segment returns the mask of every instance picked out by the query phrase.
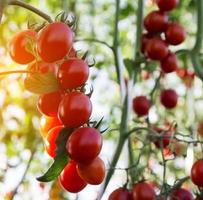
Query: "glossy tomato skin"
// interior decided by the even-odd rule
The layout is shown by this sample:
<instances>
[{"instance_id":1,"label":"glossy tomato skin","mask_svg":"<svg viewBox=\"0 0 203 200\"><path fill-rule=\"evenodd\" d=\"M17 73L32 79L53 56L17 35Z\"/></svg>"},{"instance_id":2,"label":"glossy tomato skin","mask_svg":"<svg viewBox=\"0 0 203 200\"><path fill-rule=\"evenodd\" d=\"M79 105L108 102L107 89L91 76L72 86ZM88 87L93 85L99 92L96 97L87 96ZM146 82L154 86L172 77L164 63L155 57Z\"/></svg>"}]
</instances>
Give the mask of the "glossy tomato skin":
<instances>
[{"instance_id":1,"label":"glossy tomato skin","mask_svg":"<svg viewBox=\"0 0 203 200\"><path fill-rule=\"evenodd\" d=\"M73 160L79 163L83 163L86 164L91 162L97 157L101 150L102 146L102 137L100 133L100 132L97 131L97 129L89 127L83 127L85 128L80 128L74 131L69 138L67 142L66 148L68 153Z\"/></svg>"},{"instance_id":2,"label":"glossy tomato skin","mask_svg":"<svg viewBox=\"0 0 203 200\"><path fill-rule=\"evenodd\" d=\"M80 177L78 174L76 167L77 166L75 162L71 160L68 164L64 169L60 176L59 177L59 181L63 188L67 191L73 193L77 193L79 192L86 187L87 183L82 179Z\"/></svg>"},{"instance_id":3,"label":"glossy tomato skin","mask_svg":"<svg viewBox=\"0 0 203 200\"><path fill-rule=\"evenodd\" d=\"M148 100L146 96L137 96L139 97L135 97L133 100L133 109L136 114L138 114L138 116L143 116L148 114L151 104L149 100Z\"/></svg>"},{"instance_id":4,"label":"glossy tomato skin","mask_svg":"<svg viewBox=\"0 0 203 200\"><path fill-rule=\"evenodd\" d=\"M172 23L168 25L167 28L165 35L166 36L166 40L169 44L174 45L178 45L185 41L186 36L186 32L184 28L180 25L177 23Z\"/></svg>"},{"instance_id":5,"label":"glossy tomato skin","mask_svg":"<svg viewBox=\"0 0 203 200\"><path fill-rule=\"evenodd\" d=\"M64 95L63 92L59 91L54 91L56 92L53 92L41 95L39 97L37 106L40 112L45 115L51 117L57 117L58 113L58 111L59 105Z\"/></svg>"},{"instance_id":6,"label":"glossy tomato skin","mask_svg":"<svg viewBox=\"0 0 203 200\"><path fill-rule=\"evenodd\" d=\"M153 189L148 183L142 182L140 183L138 183L134 185L133 190L133 200L154 200L156 199L156 195L154 190Z\"/></svg>"},{"instance_id":7,"label":"glossy tomato skin","mask_svg":"<svg viewBox=\"0 0 203 200\"><path fill-rule=\"evenodd\" d=\"M35 31L31 30L24 30L26 31L22 31L16 34L12 39L9 46L9 52L12 59L13 60L18 63L21 64L27 64L31 62L35 59L34 55L33 55L26 49L29 42L29 38L36 40L36 36L37 34Z\"/></svg>"},{"instance_id":8,"label":"glossy tomato skin","mask_svg":"<svg viewBox=\"0 0 203 200\"><path fill-rule=\"evenodd\" d=\"M55 127L50 130L49 131L46 137L45 143L45 147L48 154L53 158L56 156L56 152L55 152L57 148L56 141L57 138L60 132L64 127L65 126L57 126Z\"/></svg>"},{"instance_id":9,"label":"glossy tomato skin","mask_svg":"<svg viewBox=\"0 0 203 200\"><path fill-rule=\"evenodd\" d=\"M176 55L173 53L171 52L167 55L168 56L164 58L161 62L161 69L164 71L162 72L169 73L176 71L176 70L178 67L178 61Z\"/></svg>"},{"instance_id":10,"label":"glossy tomato skin","mask_svg":"<svg viewBox=\"0 0 203 200\"><path fill-rule=\"evenodd\" d=\"M77 58L71 58L66 61L60 66L57 77L58 81L61 85L63 89L72 89L80 87L80 86L84 85L88 78L89 74L89 67L85 61L81 59Z\"/></svg>"},{"instance_id":11,"label":"glossy tomato skin","mask_svg":"<svg viewBox=\"0 0 203 200\"><path fill-rule=\"evenodd\" d=\"M151 12L145 17L144 22L144 26L147 31L151 34L153 34L165 31L167 27L168 21L168 16L163 13L164 12L157 11L153 11Z\"/></svg>"},{"instance_id":12,"label":"glossy tomato skin","mask_svg":"<svg viewBox=\"0 0 203 200\"><path fill-rule=\"evenodd\" d=\"M192 167L191 172L191 176L192 182L196 185L200 187L203 187L203 177L202 179L203 175L203 160L199 160L195 162Z\"/></svg>"},{"instance_id":13,"label":"glossy tomato skin","mask_svg":"<svg viewBox=\"0 0 203 200\"><path fill-rule=\"evenodd\" d=\"M176 92L174 91L176 90L171 89L167 89L162 91L160 96L160 100L163 106L168 109L172 109L175 108L178 102L178 96Z\"/></svg>"},{"instance_id":14,"label":"glossy tomato skin","mask_svg":"<svg viewBox=\"0 0 203 200\"><path fill-rule=\"evenodd\" d=\"M68 53L72 47L73 39L73 33L71 29L69 26L61 22L55 22L45 26L39 33L39 35L37 41L37 49L38 53L42 59L44 61L50 63L63 59Z\"/></svg>"},{"instance_id":15,"label":"glossy tomato skin","mask_svg":"<svg viewBox=\"0 0 203 200\"><path fill-rule=\"evenodd\" d=\"M62 125L61 121L57 118L59 117L52 117L42 116L41 120L40 121L40 131L43 137L46 137L48 133L49 130L57 126L58 126Z\"/></svg>"},{"instance_id":16,"label":"glossy tomato skin","mask_svg":"<svg viewBox=\"0 0 203 200\"><path fill-rule=\"evenodd\" d=\"M103 161L103 160L98 157L96 157L91 163L87 164L78 164L77 166L77 170L80 177L88 183L94 185L96 185L101 184L104 179L105 175L105 165Z\"/></svg>"},{"instance_id":17,"label":"glossy tomato skin","mask_svg":"<svg viewBox=\"0 0 203 200\"><path fill-rule=\"evenodd\" d=\"M112 192L109 197L108 200L133 200L131 194L127 189L123 188L122 189L121 187L117 189Z\"/></svg>"},{"instance_id":18,"label":"glossy tomato skin","mask_svg":"<svg viewBox=\"0 0 203 200\"><path fill-rule=\"evenodd\" d=\"M181 188L174 190L170 196L170 200L194 200L193 196L192 195L188 190Z\"/></svg>"},{"instance_id":19,"label":"glossy tomato skin","mask_svg":"<svg viewBox=\"0 0 203 200\"><path fill-rule=\"evenodd\" d=\"M90 117L92 110L92 105L90 100L89 97L84 94L80 92L72 92L66 95L65 95L61 102L59 106L59 110L58 114L59 118L66 127L71 128L75 128L80 126L86 123Z\"/></svg>"},{"instance_id":20,"label":"glossy tomato skin","mask_svg":"<svg viewBox=\"0 0 203 200\"><path fill-rule=\"evenodd\" d=\"M159 60L159 61L165 58L168 54L168 48L166 43L161 39L157 37L150 39L147 44L146 47L146 53L149 58L153 60Z\"/></svg>"},{"instance_id":21,"label":"glossy tomato skin","mask_svg":"<svg viewBox=\"0 0 203 200\"><path fill-rule=\"evenodd\" d=\"M156 0L156 2L160 10L164 12L166 11L170 11L174 9L178 5L179 1L180 0Z\"/></svg>"}]
</instances>

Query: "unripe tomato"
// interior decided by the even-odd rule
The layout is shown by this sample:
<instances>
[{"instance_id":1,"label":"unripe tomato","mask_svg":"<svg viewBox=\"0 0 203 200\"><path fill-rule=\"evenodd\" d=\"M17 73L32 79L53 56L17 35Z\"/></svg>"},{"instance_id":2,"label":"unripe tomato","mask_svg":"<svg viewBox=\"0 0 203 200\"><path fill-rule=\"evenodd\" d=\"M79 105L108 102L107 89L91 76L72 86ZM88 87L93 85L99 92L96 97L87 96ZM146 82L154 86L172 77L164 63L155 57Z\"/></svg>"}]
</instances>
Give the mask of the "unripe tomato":
<instances>
[{"instance_id":1,"label":"unripe tomato","mask_svg":"<svg viewBox=\"0 0 203 200\"><path fill-rule=\"evenodd\" d=\"M40 121L40 131L43 137L46 137L48 133L48 131L54 127L62 125L61 121L56 117L52 117L42 116L41 120Z\"/></svg>"},{"instance_id":2,"label":"unripe tomato","mask_svg":"<svg viewBox=\"0 0 203 200\"><path fill-rule=\"evenodd\" d=\"M135 113L139 116L143 116L148 114L151 104L149 100L148 100L146 96L137 96L139 97L135 97L133 100L133 109Z\"/></svg>"},{"instance_id":3,"label":"unripe tomato","mask_svg":"<svg viewBox=\"0 0 203 200\"><path fill-rule=\"evenodd\" d=\"M101 184L104 179L105 175L105 165L103 161L98 157L96 157L91 163L87 164L78 164L77 166L77 170L80 177L88 183L94 185L96 185Z\"/></svg>"},{"instance_id":4,"label":"unripe tomato","mask_svg":"<svg viewBox=\"0 0 203 200\"><path fill-rule=\"evenodd\" d=\"M153 34L165 31L167 27L168 21L168 16L163 13L164 12L157 11L153 11L151 12L145 17L144 22L145 29L150 33Z\"/></svg>"},{"instance_id":5,"label":"unripe tomato","mask_svg":"<svg viewBox=\"0 0 203 200\"><path fill-rule=\"evenodd\" d=\"M202 137L203 137L203 122L199 122L197 130L198 134Z\"/></svg>"},{"instance_id":6,"label":"unripe tomato","mask_svg":"<svg viewBox=\"0 0 203 200\"><path fill-rule=\"evenodd\" d=\"M193 183L199 187L203 187L203 177L202 179L203 175L203 160L199 160L195 162L192 167L191 172L191 178Z\"/></svg>"},{"instance_id":7,"label":"unripe tomato","mask_svg":"<svg viewBox=\"0 0 203 200\"><path fill-rule=\"evenodd\" d=\"M40 95L37 106L39 110L41 113L50 117L57 117L58 113L58 111L59 105L64 95L61 91L57 91L49 93L41 95Z\"/></svg>"},{"instance_id":8,"label":"unripe tomato","mask_svg":"<svg viewBox=\"0 0 203 200\"><path fill-rule=\"evenodd\" d=\"M66 167L65 167L63 171L59 177L59 181L63 188L69 192L73 193L77 193L79 192L86 187L87 183L82 179L80 177L78 174L76 167L76 163L74 161L70 161Z\"/></svg>"},{"instance_id":9,"label":"unripe tomato","mask_svg":"<svg viewBox=\"0 0 203 200\"><path fill-rule=\"evenodd\" d=\"M131 194L127 189L123 188L121 188L121 187L117 189L112 192L109 197L108 200L132 200L132 198Z\"/></svg>"},{"instance_id":10,"label":"unripe tomato","mask_svg":"<svg viewBox=\"0 0 203 200\"><path fill-rule=\"evenodd\" d=\"M39 55L42 59L43 61L48 62L54 62L63 59L69 52L72 47L73 39L73 33L70 27L64 23L60 22L55 22L45 26L39 33L39 35L37 41L37 50Z\"/></svg>"},{"instance_id":11,"label":"unripe tomato","mask_svg":"<svg viewBox=\"0 0 203 200\"><path fill-rule=\"evenodd\" d=\"M181 188L177 189L175 189L170 196L170 200L194 200L193 196L192 195L188 190Z\"/></svg>"},{"instance_id":12,"label":"unripe tomato","mask_svg":"<svg viewBox=\"0 0 203 200\"><path fill-rule=\"evenodd\" d=\"M18 33L13 37L10 43L9 50L10 55L12 59L16 62L20 64L27 64L31 62L35 59L34 55L33 55L27 50L29 42L29 39L36 40L36 35L37 35L35 31L31 30L26 30Z\"/></svg>"},{"instance_id":13,"label":"unripe tomato","mask_svg":"<svg viewBox=\"0 0 203 200\"><path fill-rule=\"evenodd\" d=\"M80 92L72 92L68 94L62 99L62 100L59 106L59 109L58 114L59 118L66 127L71 128L75 128L80 126L86 123L88 120L91 114L92 110L92 105L90 100L89 97L84 94Z\"/></svg>"},{"instance_id":14,"label":"unripe tomato","mask_svg":"<svg viewBox=\"0 0 203 200\"><path fill-rule=\"evenodd\" d=\"M148 57L153 60L161 60L165 58L168 54L168 48L166 43L161 39L157 37L150 39L146 45L146 52Z\"/></svg>"},{"instance_id":15,"label":"unripe tomato","mask_svg":"<svg viewBox=\"0 0 203 200\"><path fill-rule=\"evenodd\" d=\"M174 45L178 45L180 44L185 40L186 36L186 32L184 28L182 26L177 23L172 23L168 25L167 28L165 35L166 36L166 40L169 44Z\"/></svg>"},{"instance_id":16,"label":"unripe tomato","mask_svg":"<svg viewBox=\"0 0 203 200\"><path fill-rule=\"evenodd\" d=\"M140 183L135 184L133 188L133 200L154 200L156 199L156 195L154 190L153 189L149 184L144 182L140 182Z\"/></svg>"},{"instance_id":17,"label":"unripe tomato","mask_svg":"<svg viewBox=\"0 0 203 200\"><path fill-rule=\"evenodd\" d=\"M77 58L72 58L66 61L60 66L57 77L58 81L61 85L63 89L74 89L84 85L88 78L89 74L89 67L85 61L81 59Z\"/></svg>"},{"instance_id":18,"label":"unripe tomato","mask_svg":"<svg viewBox=\"0 0 203 200\"><path fill-rule=\"evenodd\" d=\"M178 102L178 96L176 92L172 89L167 89L162 91L160 96L160 100L163 106L164 106L168 109L170 109L175 108Z\"/></svg>"},{"instance_id":19,"label":"unripe tomato","mask_svg":"<svg viewBox=\"0 0 203 200\"><path fill-rule=\"evenodd\" d=\"M89 163L91 162L97 157L101 150L102 146L102 137L100 133L97 129L89 127L83 127L85 128L80 128L74 131L69 138L67 142L66 148L71 158L72 159L77 162L80 163Z\"/></svg>"},{"instance_id":20,"label":"unripe tomato","mask_svg":"<svg viewBox=\"0 0 203 200\"><path fill-rule=\"evenodd\" d=\"M56 140L60 132L64 127L65 126L57 126L55 127L50 130L49 131L46 137L45 143L45 147L48 154L53 158L56 156L56 152L55 152L57 149Z\"/></svg>"},{"instance_id":21,"label":"unripe tomato","mask_svg":"<svg viewBox=\"0 0 203 200\"><path fill-rule=\"evenodd\" d=\"M174 53L170 52L167 56L167 57L164 58L161 62L161 69L166 73L170 73L176 71L176 70L178 67L178 61L176 55Z\"/></svg>"},{"instance_id":22,"label":"unripe tomato","mask_svg":"<svg viewBox=\"0 0 203 200\"><path fill-rule=\"evenodd\" d=\"M156 0L156 2L158 6L161 11L170 11L174 9L175 7L176 9L176 7L179 2L179 0Z\"/></svg>"}]
</instances>

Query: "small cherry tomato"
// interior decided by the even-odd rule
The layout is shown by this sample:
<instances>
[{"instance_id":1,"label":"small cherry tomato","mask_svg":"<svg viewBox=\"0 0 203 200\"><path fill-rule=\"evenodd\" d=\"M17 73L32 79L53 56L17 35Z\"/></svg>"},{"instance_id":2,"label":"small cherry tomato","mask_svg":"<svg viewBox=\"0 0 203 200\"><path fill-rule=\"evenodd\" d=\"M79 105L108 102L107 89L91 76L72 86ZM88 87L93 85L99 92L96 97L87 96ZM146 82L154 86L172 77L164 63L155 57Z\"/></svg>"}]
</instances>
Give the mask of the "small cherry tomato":
<instances>
[{"instance_id":1,"label":"small cherry tomato","mask_svg":"<svg viewBox=\"0 0 203 200\"><path fill-rule=\"evenodd\" d=\"M132 197L130 191L126 190L128 189L122 188L121 187L117 189L112 192L109 197L108 200L132 200Z\"/></svg>"},{"instance_id":2,"label":"small cherry tomato","mask_svg":"<svg viewBox=\"0 0 203 200\"><path fill-rule=\"evenodd\" d=\"M72 92L64 96L59 106L59 110L58 114L59 118L66 127L71 128L75 128L80 126L86 123L88 120L91 114L92 110L92 105L90 100L89 97L84 94L80 92Z\"/></svg>"},{"instance_id":3,"label":"small cherry tomato","mask_svg":"<svg viewBox=\"0 0 203 200\"><path fill-rule=\"evenodd\" d=\"M37 50L39 55L42 59L44 61L49 63L57 61L63 59L68 53L72 47L73 39L73 33L70 27L64 23L60 22L55 22L45 26L39 33L39 35L37 41Z\"/></svg>"},{"instance_id":4,"label":"small cherry tomato","mask_svg":"<svg viewBox=\"0 0 203 200\"><path fill-rule=\"evenodd\" d=\"M202 179L203 175L203 160L199 160L195 162L192 167L191 172L191 178L193 183L199 187L203 187L203 177Z\"/></svg>"},{"instance_id":5,"label":"small cherry tomato","mask_svg":"<svg viewBox=\"0 0 203 200\"><path fill-rule=\"evenodd\" d=\"M156 0L156 2L160 10L164 12L165 11L170 11L174 9L178 5L179 1L180 0Z\"/></svg>"},{"instance_id":6,"label":"small cherry tomato","mask_svg":"<svg viewBox=\"0 0 203 200\"><path fill-rule=\"evenodd\" d=\"M166 57L162 60L161 61L161 69L164 71L162 72L169 73L176 71L176 70L178 67L178 62L177 58L175 54L170 52L167 56L168 57Z\"/></svg>"},{"instance_id":7,"label":"small cherry tomato","mask_svg":"<svg viewBox=\"0 0 203 200\"><path fill-rule=\"evenodd\" d=\"M193 196L192 195L188 190L181 188L177 189L175 189L170 196L170 200L194 200Z\"/></svg>"},{"instance_id":8,"label":"small cherry tomato","mask_svg":"<svg viewBox=\"0 0 203 200\"><path fill-rule=\"evenodd\" d=\"M73 193L77 193L79 192L86 187L87 183L82 179L80 177L78 174L76 167L76 163L75 162L71 160L68 164L64 169L60 176L59 177L59 181L63 188L69 192Z\"/></svg>"},{"instance_id":9,"label":"small cherry tomato","mask_svg":"<svg viewBox=\"0 0 203 200\"><path fill-rule=\"evenodd\" d=\"M165 31L167 27L168 21L168 16L163 13L164 12L157 11L153 11L151 12L145 17L144 22L144 26L147 31L151 34L153 34Z\"/></svg>"},{"instance_id":10,"label":"small cherry tomato","mask_svg":"<svg viewBox=\"0 0 203 200\"><path fill-rule=\"evenodd\" d=\"M176 90L170 89L165 89L167 90L163 90L161 93L160 98L161 103L164 107L168 109L172 109L175 108L178 102L178 96L176 92L174 91Z\"/></svg>"},{"instance_id":11,"label":"small cherry tomato","mask_svg":"<svg viewBox=\"0 0 203 200\"><path fill-rule=\"evenodd\" d=\"M139 116L143 116L148 114L151 104L149 100L148 100L146 96L137 96L139 97L135 97L133 100L133 109L135 113Z\"/></svg>"},{"instance_id":12,"label":"small cherry tomato","mask_svg":"<svg viewBox=\"0 0 203 200\"><path fill-rule=\"evenodd\" d=\"M167 28L165 35L166 36L166 40L169 44L174 45L178 45L180 44L185 40L186 36L186 32L184 28L182 26L177 23L172 23L168 25Z\"/></svg>"},{"instance_id":13,"label":"small cherry tomato","mask_svg":"<svg viewBox=\"0 0 203 200\"><path fill-rule=\"evenodd\" d=\"M37 34L35 31L31 30L24 30L26 31L22 31L16 34L12 39L9 46L9 52L12 59L16 62L20 64L27 64L31 62L35 59L34 55L33 55L27 50L29 42L29 40L36 40L36 36Z\"/></svg>"},{"instance_id":14,"label":"small cherry tomato","mask_svg":"<svg viewBox=\"0 0 203 200\"><path fill-rule=\"evenodd\" d=\"M135 184L133 188L133 200L154 200L156 199L156 195L154 190L153 189L149 184L144 182L140 182L140 183Z\"/></svg>"},{"instance_id":15,"label":"small cherry tomato","mask_svg":"<svg viewBox=\"0 0 203 200\"><path fill-rule=\"evenodd\" d=\"M77 166L77 170L80 177L88 183L94 185L96 185L101 184L104 179L105 175L105 165L103 161L98 157L96 157L91 163L87 164L78 164Z\"/></svg>"},{"instance_id":16,"label":"small cherry tomato","mask_svg":"<svg viewBox=\"0 0 203 200\"><path fill-rule=\"evenodd\" d=\"M144 33L146 34L142 34L141 41L141 51L144 55L145 54L146 46L149 40L152 39L152 35L148 34L150 33Z\"/></svg>"},{"instance_id":17,"label":"small cherry tomato","mask_svg":"<svg viewBox=\"0 0 203 200\"><path fill-rule=\"evenodd\" d=\"M97 129L88 127L83 127L85 128L80 128L74 131L69 138L67 142L66 148L71 158L75 161L79 163L89 163L91 162L97 157L101 150L102 146L102 137L100 133Z\"/></svg>"},{"instance_id":18,"label":"small cherry tomato","mask_svg":"<svg viewBox=\"0 0 203 200\"><path fill-rule=\"evenodd\" d=\"M57 78L63 89L74 89L84 85L88 78L89 74L89 67L85 61L81 59L77 58L71 58L63 63L60 67L59 69Z\"/></svg>"},{"instance_id":19,"label":"small cherry tomato","mask_svg":"<svg viewBox=\"0 0 203 200\"><path fill-rule=\"evenodd\" d=\"M199 122L197 130L197 132L202 138L203 136L203 121L202 121L200 122Z\"/></svg>"}]
</instances>

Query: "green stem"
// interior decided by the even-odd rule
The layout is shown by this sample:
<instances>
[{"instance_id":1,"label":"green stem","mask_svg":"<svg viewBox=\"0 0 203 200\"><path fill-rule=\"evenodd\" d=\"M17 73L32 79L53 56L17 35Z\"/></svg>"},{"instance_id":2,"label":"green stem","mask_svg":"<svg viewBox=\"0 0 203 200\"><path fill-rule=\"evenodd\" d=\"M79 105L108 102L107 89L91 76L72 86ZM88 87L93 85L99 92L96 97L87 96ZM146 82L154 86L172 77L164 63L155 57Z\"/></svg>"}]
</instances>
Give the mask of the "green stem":
<instances>
[{"instance_id":1,"label":"green stem","mask_svg":"<svg viewBox=\"0 0 203 200\"><path fill-rule=\"evenodd\" d=\"M7 6L8 5L13 5L25 8L26 9L31 11L39 16L43 18L50 23L54 22L53 21L50 16L36 8L26 3L19 0L8 0Z\"/></svg>"}]
</instances>

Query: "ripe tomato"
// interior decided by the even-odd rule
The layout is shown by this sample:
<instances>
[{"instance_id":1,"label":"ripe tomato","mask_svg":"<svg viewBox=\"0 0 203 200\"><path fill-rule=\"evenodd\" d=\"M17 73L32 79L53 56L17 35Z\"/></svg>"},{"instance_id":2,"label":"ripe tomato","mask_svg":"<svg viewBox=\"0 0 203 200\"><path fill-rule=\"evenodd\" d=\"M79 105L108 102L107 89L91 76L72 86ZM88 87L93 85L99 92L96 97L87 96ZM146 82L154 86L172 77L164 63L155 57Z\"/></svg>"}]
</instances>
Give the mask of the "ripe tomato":
<instances>
[{"instance_id":1,"label":"ripe tomato","mask_svg":"<svg viewBox=\"0 0 203 200\"><path fill-rule=\"evenodd\" d=\"M176 70L178 67L178 61L176 55L174 53L170 52L167 56L167 57L162 60L161 63L161 69L166 73L170 73L176 71Z\"/></svg>"},{"instance_id":2,"label":"ripe tomato","mask_svg":"<svg viewBox=\"0 0 203 200\"><path fill-rule=\"evenodd\" d=\"M142 34L141 41L141 51L144 55L146 48L146 46L148 42L152 37L149 33L144 33L146 34Z\"/></svg>"},{"instance_id":3,"label":"ripe tomato","mask_svg":"<svg viewBox=\"0 0 203 200\"><path fill-rule=\"evenodd\" d=\"M72 92L64 96L59 106L59 109L58 114L59 118L66 127L71 128L75 128L80 126L87 122L91 114L92 110L92 105L90 100L89 97L84 94L80 92Z\"/></svg>"},{"instance_id":4,"label":"ripe tomato","mask_svg":"<svg viewBox=\"0 0 203 200\"><path fill-rule=\"evenodd\" d=\"M166 36L166 40L169 44L174 45L178 45L180 44L185 40L186 36L186 32L184 28L182 26L177 23L172 23L168 25L167 28L165 35Z\"/></svg>"},{"instance_id":5,"label":"ripe tomato","mask_svg":"<svg viewBox=\"0 0 203 200\"><path fill-rule=\"evenodd\" d=\"M62 125L61 121L56 117L52 117L42 116L41 120L40 121L40 131L43 137L47 137L45 136L49 133L47 132L54 127L61 125Z\"/></svg>"},{"instance_id":6,"label":"ripe tomato","mask_svg":"<svg viewBox=\"0 0 203 200\"><path fill-rule=\"evenodd\" d=\"M123 188L121 188L121 187L117 189L112 192L109 197L108 200L132 200L132 198L131 194L127 189Z\"/></svg>"},{"instance_id":7,"label":"ripe tomato","mask_svg":"<svg viewBox=\"0 0 203 200\"><path fill-rule=\"evenodd\" d=\"M178 96L176 92L172 89L167 89L162 91L160 96L160 100L163 106L164 106L168 109L170 109L175 108L178 102Z\"/></svg>"},{"instance_id":8,"label":"ripe tomato","mask_svg":"<svg viewBox=\"0 0 203 200\"><path fill-rule=\"evenodd\" d=\"M70 161L66 167L65 167L63 171L59 177L59 181L63 188L69 192L73 193L77 193L79 192L86 187L87 183L82 179L80 177L78 174L76 167L76 163L74 161Z\"/></svg>"},{"instance_id":9,"label":"ripe tomato","mask_svg":"<svg viewBox=\"0 0 203 200\"><path fill-rule=\"evenodd\" d=\"M105 175L105 165L103 161L98 157L96 157L91 163L87 164L78 164L77 166L77 170L80 177L88 183L94 185L96 185L101 184L104 179Z\"/></svg>"},{"instance_id":10,"label":"ripe tomato","mask_svg":"<svg viewBox=\"0 0 203 200\"><path fill-rule=\"evenodd\" d=\"M192 182L196 185L200 187L203 187L203 178L202 180L203 174L203 160L199 160L195 162L192 167L191 172L191 176Z\"/></svg>"},{"instance_id":11,"label":"ripe tomato","mask_svg":"<svg viewBox=\"0 0 203 200\"><path fill-rule=\"evenodd\" d=\"M152 34L153 34L165 31L167 27L168 21L168 16L163 13L164 12L157 11L153 11L151 12L145 17L144 22L144 26L147 31Z\"/></svg>"},{"instance_id":12,"label":"ripe tomato","mask_svg":"<svg viewBox=\"0 0 203 200\"><path fill-rule=\"evenodd\" d=\"M153 60L161 60L165 58L168 54L168 48L166 43L161 39L157 37L150 39L146 45L146 53L149 58Z\"/></svg>"},{"instance_id":13,"label":"ripe tomato","mask_svg":"<svg viewBox=\"0 0 203 200\"><path fill-rule=\"evenodd\" d=\"M49 155L54 158L56 156L56 152L55 152L57 148L57 147L56 143L55 143L58 136L60 132L63 128L63 126L57 126L55 127L50 130L49 131L46 138L45 145L46 150Z\"/></svg>"},{"instance_id":14,"label":"ripe tomato","mask_svg":"<svg viewBox=\"0 0 203 200\"><path fill-rule=\"evenodd\" d=\"M26 30L18 33L13 37L10 43L9 50L10 55L12 59L16 62L20 64L27 64L34 60L35 59L34 55L33 55L27 50L29 42L29 38L36 40L36 35L37 35L35 31L31 30Z\"/></svg>"},{"instance_id":15,"label":"ripe tomato","mask_svg":"<svg viewBox=\"0 0 203 200\"><path fill-rule=\"evenodd\" d=\"M63 59L68 53L72 47L73 39L73 33L71 29L65 24L61 22L56 22L49 24L42 29L39 33L39 35L37 41L37 49L38 53L44 62L54 62Z\"/></svg>"},{"instance_id":16,"label":"ripe tomato","mask_svg":"<svg viewBox=\"0 0 203 200\"><path fill-rule=\"evenodd\" d=\"M151 104L149 100L148 100L146 96L137 96L139 97L135 97L133 100L133 108L134 112L138 114L138 116L143 116L148 114Z\"/></svg>"},{"instance_id":17,"label":"ripe tomato","mask_svg":"<svg viewBox=\"0 0 203 200\"><path fill-rule=\"evenodd\" d=\"M55 91L57 92L53 92L41 95L40 96L38 100L38 102L37 106L40 112L50 117L57 117L58 112L58 108L63 96L64 96L62 92L60 91Z\"/></svg>"},{"instance_id":18,"label":"ripe tomato","mask_svg":"<svg viewBox=\"0 0 203 200\"><path fill-rule=\"evenodd\" d=\"M198 134L202 137L203 137L203 121L202 121L200 122L199 122L197 130Z\"/></svg>"},{"instance_id":19,"label":"ripe tomato","mask_svg":"<svg viewBox=\"0 0 203 200\"><path fill-rule=\"evenodd\" d=\"M89 67L86 62L81 59L77 58L71 58L63 63L60 67L59 69L57 78L63 89L72 89L77 88L83 85L84 85L88 78L89 74Z\"/></svg>"},{"instance_id":20,"label":"ripe tomato","mask_svg":"<svg viewBox=\"0 0 203 200\"><path fill-rule=\"evenodd\" d=\"M170 11L174 9L177 5L179 2L179 0L156 0L156 2L158 6L161 11Z\"/></svg>"},{"instance_id":21,"label":"ripe tomato","mask_svg":"<svg viewBox=\"0 0 203 200\"><path fill-rule=\"evenodd\" d=\"M83 127L85 128L80 128L74 131L69 138L67 142L66 148L71 158L75 161L79 163L89 163L95 159L97 157L101 150L102 146L102 137L100 133L99 133L97 129L88 127Z\"/></svg>"},{"instance_id":22,"label":"ripe tomato","mask_svg":"<svg viewBox=\"0 0 203 200\"><path fill-rule=\"evenodd\" d=\"M140 183L135 184L133 188L133 200L154 200L156 199L156 195L154 190L153 189L149 184L144 182L140 182Z\"/></svg>"},{"instance_id":23,"label":"ripe tomato","mask_svg":"<svg viewBox=\"0 0 203 200\"><path fill-rule=\"evenodd\" d=\"M175 189L170 196L170 200L194 200L193 196L192 195L188 190L181 188L177 189Z\"/></svg>"}]
</instances>

